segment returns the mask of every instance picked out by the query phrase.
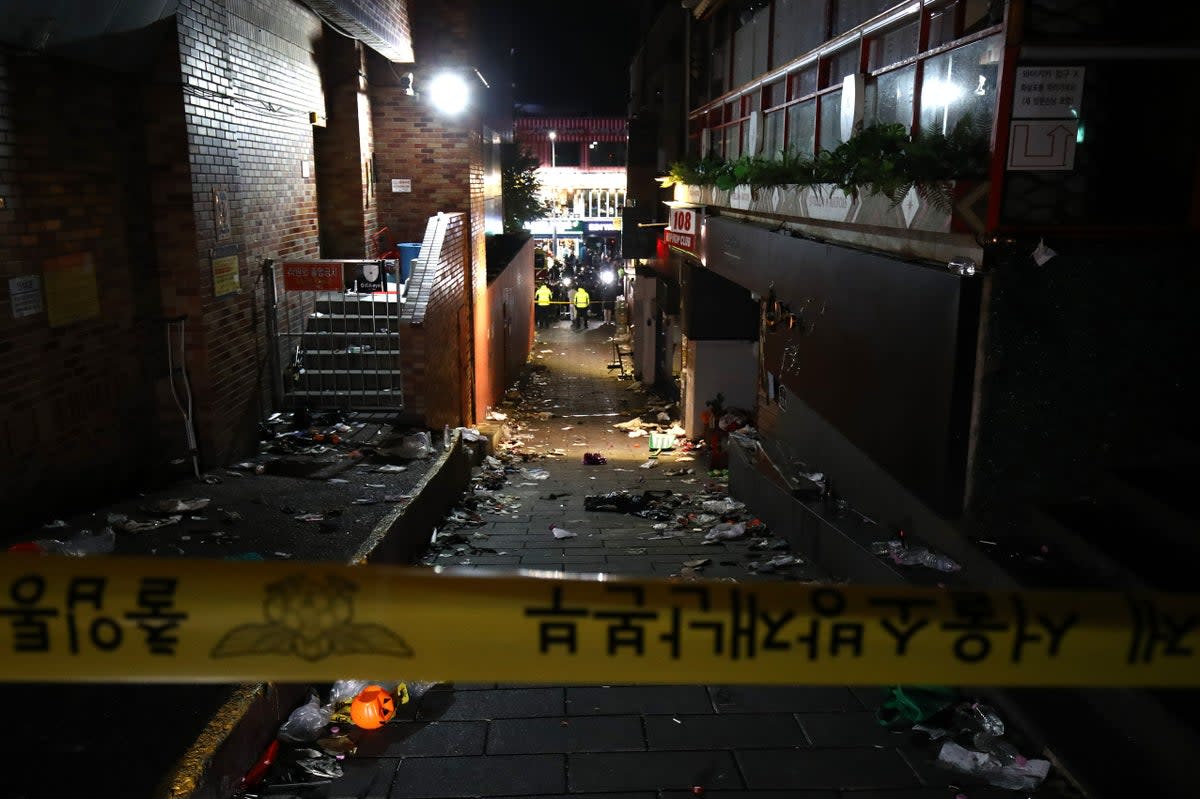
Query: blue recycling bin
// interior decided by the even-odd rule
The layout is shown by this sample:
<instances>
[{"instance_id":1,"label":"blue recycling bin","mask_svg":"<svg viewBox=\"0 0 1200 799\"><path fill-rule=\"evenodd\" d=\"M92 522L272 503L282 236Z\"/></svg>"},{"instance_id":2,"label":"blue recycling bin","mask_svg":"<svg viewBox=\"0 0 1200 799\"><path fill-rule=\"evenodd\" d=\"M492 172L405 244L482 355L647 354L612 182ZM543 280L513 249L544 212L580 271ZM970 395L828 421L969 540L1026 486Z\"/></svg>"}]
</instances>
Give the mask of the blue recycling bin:
<instances>
[{"instance_id":1,"label":"blue recycling bin","mask_svg":"<svg viewBox=\"0 0 1200 799\"><path fill-rule=\"evenodd\" d=\"M400 272L402 282L407 282L411 274L412 268L412 261L419 256L421 246L420 242L410 242L408 243L397 243L396 247L400 254Z\"/></svg>"}]
</instances>

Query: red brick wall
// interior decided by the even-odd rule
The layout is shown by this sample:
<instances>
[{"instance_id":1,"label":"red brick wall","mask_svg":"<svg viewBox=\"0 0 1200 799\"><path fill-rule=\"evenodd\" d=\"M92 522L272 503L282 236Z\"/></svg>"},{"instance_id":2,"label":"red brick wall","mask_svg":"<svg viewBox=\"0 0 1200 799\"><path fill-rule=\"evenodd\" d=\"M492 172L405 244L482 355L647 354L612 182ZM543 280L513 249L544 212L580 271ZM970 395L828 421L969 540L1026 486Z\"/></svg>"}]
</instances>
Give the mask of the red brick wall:
<instances>
[{"instance_id":1,"label":"red brick wall","mask_svg":"<svg viewBox=\"0 0 1200 799\"><path fill-rule=\"evenodd\" d=\"M208 463L220 463L252 447L256 422L266 408L271 375L266 374L260 267L263 260L314 257L319 254L315 178L303 175L303 163L314 161L310 111L326 111L314 51L322 33L319 19L299 4L283 0L230 0L228 6L203 0L183 0L178 11L180 62L191 169L191 192L194 211L195 249L174 284L188 287L191 294L181 311L192 315L195 332L189 343L201 447ZM209 258L211 248L227 244L239 245L243 289L238 293L215 298ZM221 236L214 211L214 189L227 192L229 233Z\"/></svg>"},{"instance_id":2,"label":"red brick wall","mask_svg":"<svg viewBox=\"0 0 1200 799\"><path fill-rule=\"evenodd\" d=\"M519 251L504 271L486 286L486 303L478 310L489 322L483 334L476 339L483 342L483 355L477 359L477 415L481 417L488 406L498 406L505 391L515 381L528 357L534 340L533 301L533 242L531 238ZM506 302L508 307L506 316L504 306Z\"/></svg>"},{"instance_id":3,"label":"red brick wall","mask_svg":"<svg viewBox=\"0 0 1200 799\"><path fill-rule=\"evenodd\" d=\"M402 336L401 364L406 411L436 431L448 423L452 427L464 424L467 403L469 352L463 323L466 319L467 307L464 279L468 255L469 231L467 215L447 214L447 227L441 251L441 258L428 282L422 286L417 295L410 294Z\"/></svg>"},{"instance_id":4,"label":"red brick wall","mask_svg":"<svg viewBox=\"0 0 1200 799\"><path fill-rule=\"evenodd\" d=\"M151 287L155 277L148 247L140 81L96 67L31 56L12 56L0 50L0 285L0 515L9 531L46 513L59 514L131 483L154 447L151 395L144 366L161 353L155 331L135 318L156 313ZM73 255L89 257L94 270L98 316L52 327L47 310L14 319L9 279L36 275L41 281L44 310L50 306L43 266L48 258Z\"/></svg>"}]
</instances>

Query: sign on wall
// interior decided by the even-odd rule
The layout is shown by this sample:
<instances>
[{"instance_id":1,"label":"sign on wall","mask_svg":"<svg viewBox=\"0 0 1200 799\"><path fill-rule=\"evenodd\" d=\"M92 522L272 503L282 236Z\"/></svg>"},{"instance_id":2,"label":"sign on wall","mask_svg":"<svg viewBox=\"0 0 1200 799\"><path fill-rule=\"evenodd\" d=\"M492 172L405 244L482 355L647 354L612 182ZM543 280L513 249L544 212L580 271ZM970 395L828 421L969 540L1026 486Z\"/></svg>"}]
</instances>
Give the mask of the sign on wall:
<instances>
[{"instance_id":1,"label":"sign on wall","mask_svg":"<svg viewBox=\"0 0 1200 799\"><path fill-rule=\"evenodd\" d=\"M669 246L687 251L695 255L698 251L698 238L701 210L699 206L671 205L669 215L668 226L664 234L664 240Z\"/></svg>"},{"instance_id":2,"label":"sign on wall","mask_svg":"<svg viewBox=\"0 0 1200 799\"><path fill-rule=\"evenodd\" d=\"M240 289L240 275L238 254L236 245L213 249L212 253L211 264L214 292L214 297L218 297L238 293Z\"/></svg>"},{"instance_id":3,"label":"sign on wall","mask_svg":"<svg viewBox=\"0 0 1200 799\"><path fill-rule=\"evenodd\" d=\"M344 268L342 262L331 262L327 263L283 263L284 287L286 291L344 291Z\"/></svg>"},{"instance_id":4,"label":"sign on wall","mask_svg":"<svg viewBox=\"0 0 1200 799\"><path fill-rule=\"evenodd\" d=\"M1041 171L1068 171L1073 170L1085 73L1084 66L1021 66L1016 69L1007 166L1008 170Z\"/></svg>"},{"instance_id":5,"label":"sign on wall","mask_svg":"<svg viewBox=\"0 0 1200 799\"><path fill-rule=\"evenodd\" d=\"M43 264L47 310L51 327L58 327L99 316L98 290L94 263L91 253L76 253L47 259Z\"/></svg>"},{"instance_id":6,"label":"sign on wall","mask_svg":"<svg viewBox=\"0 0 1200 799\"><path fill-rule=\"evenodd\" d=\"M12 313L14 318L23 318L41 313L44 309L40 275L26 275L9 279L9 294Z\"/></svg>"}]
</instances>

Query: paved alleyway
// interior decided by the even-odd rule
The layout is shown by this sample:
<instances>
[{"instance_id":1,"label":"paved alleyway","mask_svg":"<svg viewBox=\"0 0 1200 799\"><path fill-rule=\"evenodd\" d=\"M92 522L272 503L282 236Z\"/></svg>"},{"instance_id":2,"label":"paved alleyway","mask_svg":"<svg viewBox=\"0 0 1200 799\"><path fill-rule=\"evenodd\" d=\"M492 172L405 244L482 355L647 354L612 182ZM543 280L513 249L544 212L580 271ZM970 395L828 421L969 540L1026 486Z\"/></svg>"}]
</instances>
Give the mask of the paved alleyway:
<instances>
[{"instance_id":1,"label":"paved alleyway","mask_svg":"<svg viewBox=\"0 0 1200 799\"><path fill-rule=\"evenodd\" d=\"M563 674L562 685L442 685L408 708L408 715L363 738L357 754L343 761L344 777L303 795L318 797L571 797L577 799L670 799L700 795L730 799L752 796L797 799L950 799L963 792L972 799L1029 795L979 786L932 765L935 753L912 733L889 733L876 723L873 711L883 692L878 688L691 686L682 672L677 686L569 685L570 674ZM647 459L647 437L633 438L612 426L646 409L647 397L610 371L612 325L575 332L564 322L539 334L534 371L517 408L503 408L525 449L545 453L561 450L564 456L531 460L497 492L517 499L521 506L508 515L485 514L486 524L465 530L473 544L496 551L485 555L445 546L426 560L446 569L537 569L664 577L680 573L686 561L712 560L698 571L706 578L763 579L822 579L820 572L807 564L769 574L752 574L747 564L782 554L776 549L750 549L753 538L702 546L704 532L682 531L681 537L664 538L652 519L584 508L584 497L620 489L663 489L695 495L712 485L702 453L691 461L663 452L655 469L639 468ZM548 528L555 524L578 535L557 541ZM605 465L583 465L583 454L603 454ZM1037 795L1060 795L1049 781ZM548 479L532 479L535 469L546 469Z\"/></svg>"}]
</instances>

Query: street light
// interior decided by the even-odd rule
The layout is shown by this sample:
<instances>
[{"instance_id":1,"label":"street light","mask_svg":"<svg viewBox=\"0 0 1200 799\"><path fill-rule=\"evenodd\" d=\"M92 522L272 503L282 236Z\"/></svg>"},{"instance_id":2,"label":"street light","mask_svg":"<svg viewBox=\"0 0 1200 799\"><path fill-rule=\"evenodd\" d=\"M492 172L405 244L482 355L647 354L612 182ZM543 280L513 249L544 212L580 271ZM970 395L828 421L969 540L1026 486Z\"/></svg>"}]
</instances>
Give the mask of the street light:
<instances>
[{"instance_id":1,"label":"street light","mask_svg":"<svg viewBox=\"0 0 1200 799\"><path fill-rule=\"evenodd\" d=\"M552 130L547 133L551 142L552 152L552 167L556 167L556 140L557 136L556 131Z\"/></svg>"}]
</instances>

